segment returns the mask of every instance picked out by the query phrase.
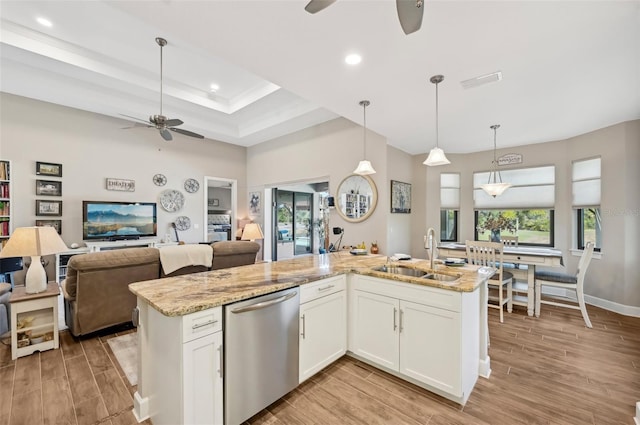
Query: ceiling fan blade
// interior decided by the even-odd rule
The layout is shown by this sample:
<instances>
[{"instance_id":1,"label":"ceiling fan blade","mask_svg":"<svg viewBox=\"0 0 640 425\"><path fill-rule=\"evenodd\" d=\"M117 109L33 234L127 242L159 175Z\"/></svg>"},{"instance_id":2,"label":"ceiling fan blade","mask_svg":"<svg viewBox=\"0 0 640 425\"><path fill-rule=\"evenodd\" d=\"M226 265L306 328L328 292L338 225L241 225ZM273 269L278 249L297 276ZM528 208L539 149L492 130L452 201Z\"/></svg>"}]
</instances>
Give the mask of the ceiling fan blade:
<instances>
[{"instance_id":1,"label":"ceiling fan blade","mask_svg":"<svg viewBox=\"0 0 640 425\"><path fill-rule=\"evenodd\" d=\"M133 123L133 126L123 127L120 129L124 129L141 128L151 128L155 127L147 124Z\"/></svg>"},{"instance_id":2,"label":"ceiling fan blade","mask_svg":"<svg viewBox=\"0 0 640 425\"><path fill-rule=\"evenodd\" d=\"M311 0L305 7L306 11L312 14L314 14L324 9L329 6L335 2L335 0Z\"/></svg>"},{"instance_id":3,"label":"ceiling fan blade","mask_svg":"<svg viewBox=\"0 0 640 425\"><path fill-rule=\"evenodd\" d=\"M164 140L169 141L171 141L173 138L170 132L165 128L161 129L159 131Z\"/></svg>"},{"instance_id":4,"label":"ceiling fan blade","mask_svg":"<svg viewBox=\"0 0 640 425\"><path fill-rule=\"evenodd\" d=\"M396 0L396 4L398 16L401 26L405 34L409 34L419 30L421 26L423 17L424 5L422 0Z\"/></svg>"},{"instance_id":5,"label":"ceiling fan blade","mask_svg":"<svg viewBox=\"0 0 640 425\"><path fill-rule=\"evenodd\" d=\"M126 117L139 121L146 123L149 123L147 122L149 121L145 120L135 117L124 114L119 114L122 116Z\"/></svg>"},{"instance_id":6,"label":"ceiling fan blade","mask_svg":"<svg viewBox=\"0 0 640 425\"><path fill-rule=\"evenodd\" d=\"M201 135L187 130L175 128L169 128L170 130L187 136L203 139L205 137Z\"/></svg>"},{"instance_id":7,"label":"ceiling fan blade","mask_svg":"<svg viewBox=\"0 0 640 425\"><path fill-rule=\"evenodd\" d=\"M169 119L165 121L165 124L169 127L178 126L184 123L183 122L183 121L179 119Z\"/></svg>"}]
</instances>

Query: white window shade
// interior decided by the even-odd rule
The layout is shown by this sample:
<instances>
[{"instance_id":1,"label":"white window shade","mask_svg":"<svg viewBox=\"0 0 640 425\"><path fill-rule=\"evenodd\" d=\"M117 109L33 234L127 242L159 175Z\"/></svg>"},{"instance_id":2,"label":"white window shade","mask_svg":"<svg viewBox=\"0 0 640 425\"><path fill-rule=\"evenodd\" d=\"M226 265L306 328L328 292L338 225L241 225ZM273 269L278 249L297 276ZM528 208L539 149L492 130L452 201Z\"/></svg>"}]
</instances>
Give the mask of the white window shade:
<instances>
[{"instance_id":1,"label":"white window shade","mask_svg":"<svg viewBox=\"0 0 640 425\"><path fill-rule=\"evenodd\" d=\"M474 173L474 209L516 209L539 208L553 208L555 204L555 166L545 166L522 169L513 169L501 171L502 181L514 185L500 196L493 198L481 189L480 185L487 183L489 176L489 172Z\"/></svg>"},{"instance_id":2,"label":"white window shade","mask_svg":"<svg viewBox=\"0 0 640 425\"><path fill-rule=\"evenodd\" d=\"M586 160L576 161L573 163L572 180L573 207L599 206L601 202L601 158L594 158Z\"/></svg>"},{"instance_id":3,"label":"white window shade","mask_svg":"<svg viewBox=\"0 0 640 425\"><path fill-rule=\"evenodd\" d=\"M460 174L456 173L441 173L440 178L440 197L441 209L459 209L460 205Z\"/></svg>"}]
</instances>

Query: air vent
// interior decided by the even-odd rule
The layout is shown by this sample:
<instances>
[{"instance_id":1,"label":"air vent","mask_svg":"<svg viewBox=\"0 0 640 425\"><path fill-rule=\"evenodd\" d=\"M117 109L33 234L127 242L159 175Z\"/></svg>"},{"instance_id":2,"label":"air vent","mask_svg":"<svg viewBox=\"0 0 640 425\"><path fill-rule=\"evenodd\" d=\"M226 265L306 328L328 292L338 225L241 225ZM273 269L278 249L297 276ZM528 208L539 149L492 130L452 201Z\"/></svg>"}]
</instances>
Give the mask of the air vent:
<instances>
[{"instance_id":1,"label":"air vent","mask_svg":"<svg viewBox=\"0 0 640 425\"><path fill-rule=\"evenodd\" d=\"M465 89L474 88L486 84L500 81L502 78L502 74L500 70L496 72L485 75L462 81L461 82L462 87Z\"/></svg>"}]
</instances>

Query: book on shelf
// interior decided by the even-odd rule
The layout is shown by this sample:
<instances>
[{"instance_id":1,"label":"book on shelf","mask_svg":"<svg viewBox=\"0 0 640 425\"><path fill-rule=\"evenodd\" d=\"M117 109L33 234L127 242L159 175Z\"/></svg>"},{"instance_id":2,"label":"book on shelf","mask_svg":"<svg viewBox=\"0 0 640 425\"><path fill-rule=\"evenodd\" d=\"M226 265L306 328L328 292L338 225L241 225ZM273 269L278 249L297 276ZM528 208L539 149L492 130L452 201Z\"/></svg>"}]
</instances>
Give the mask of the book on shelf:
<instances>
[{"instance_id":1,"label":"book on shelf","mask_svg":"<svg viewBox=\"0 0 640 425\"><path fill-rule=\"evenodd\" d=\"M9 164L8 162L4 161L0 161L0 180L9 180L10 173Z\"/></svg>"}]
</instances>

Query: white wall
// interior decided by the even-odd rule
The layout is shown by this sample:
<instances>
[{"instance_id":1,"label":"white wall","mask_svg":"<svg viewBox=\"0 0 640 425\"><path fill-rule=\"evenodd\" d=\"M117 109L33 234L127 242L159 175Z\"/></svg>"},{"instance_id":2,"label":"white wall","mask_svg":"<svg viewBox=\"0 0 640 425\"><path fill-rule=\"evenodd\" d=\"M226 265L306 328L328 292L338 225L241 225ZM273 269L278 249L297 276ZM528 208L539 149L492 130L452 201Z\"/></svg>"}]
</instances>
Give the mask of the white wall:
<instances>
[{"instance_id":1,"label":"white wall","mask_svg":"<svg viewBox=\"0 0 640 425\"><path fill-rule=\"evenodd\" d=\"M132 124L122 120L7 94L0 93L0 157L12 160L14 228L35 225L35 199L46 199L35 194L35 161L42 161L63 164L62 191L62 198L46 197L63 201L62 238L68 244L82 241L82 200L142 201L158 203L158 237L163 238L166 233L174 234L170 226L177 216L186 215L192 220L192 229L180 233L180 238L187 242L200 242L203 237L204 216L203 177L215 175L238 180L239 199L246 199L246 148L207 139L197 139L174 134L173 142L165 142L155 130L146 128L121 129ZM178 189L186 196L185 208L177 213L167 213L159 205L159 194L166 189ZM136 192L106 191L104 178L118 178L135 180ZM185 192L183 185L186 178L194 178L201 182L200 190L192 194ZM163 173L169 180L164 187L155 186L151 179L155 173ZM239 206L239 216L247 215L246 206Z\"/></svg>"},{"instance_id":2,"label":"white wall","mask_svg":"<svg viewBox=\"0 0 640 425\"><path fill-rule=\"evenodd\" d=\"M521 153L524 159L524 163L502 169L549 165L556 166L555 247L564 253L565 271L575 273L578 257L569 254L569 250L576 247L575 226L575 212L572 207L571 170L572 161L597 156L602 157L602 197L603 227L602 258L592 260L585 285L585 293L592 296L625 306L640 306L640 279L636 263L640 253L640 192L637 187L639 180L640 146L640 120L616 125L565 140L498 150L498 156L508 153ZM425 167L421 163L425 155L416 155L413 162L416 188L423 181L425 189L414 192L415 203L424 206L427 215L419 214L417 221L425 220L422 225L439 229L439 177L441 172L459 172L461 176L461 201L459 233L459 240L473 239L473 172L490 170L493 151L468 154L448 155L451 165L436 167ZM417 256L422 249L422 240L412 236L412 255Z\"/></svg>"},{"instance_id":3,"label":"white wall","mask_svg":"<svg viewBox=\"0 0 640 425\"><path fill-rule=\"evenodd\" d=\"M281 186L289 182L304 181L323 181L329 175L329 192L333 197L340 182L352 172L362 158L363 128L342 117L322 124L248 148L247 155L247 181L250 187ZM343 220L334 209L330 214L329 227L341 227L345 229L342 245L355 245L365 241L369 248L370 243L377 240L382 254L387 251L388 186L386 138L368 130L367 137L367 155L377 173L370 176L377 186L378 204L371 216L363 222L353 223Z\"/></svg>"}]
</instances>

